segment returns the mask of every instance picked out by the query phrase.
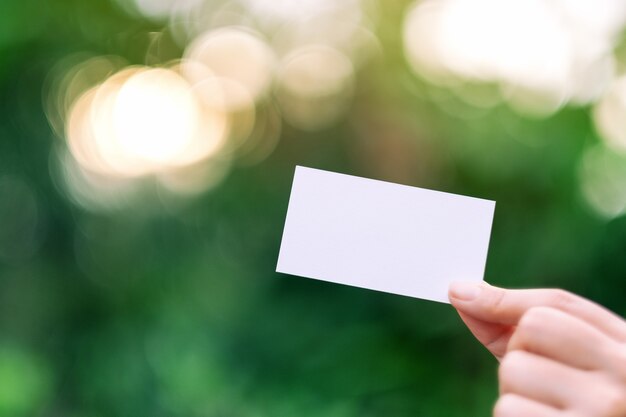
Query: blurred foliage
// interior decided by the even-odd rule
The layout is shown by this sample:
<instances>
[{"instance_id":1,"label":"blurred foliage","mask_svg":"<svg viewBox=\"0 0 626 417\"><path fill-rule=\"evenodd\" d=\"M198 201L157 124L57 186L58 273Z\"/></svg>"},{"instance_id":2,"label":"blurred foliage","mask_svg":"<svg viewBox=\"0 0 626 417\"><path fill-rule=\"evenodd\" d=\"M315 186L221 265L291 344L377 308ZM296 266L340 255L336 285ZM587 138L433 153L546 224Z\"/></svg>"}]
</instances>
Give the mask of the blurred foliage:
<instances>
[{"instance_id":1,"label":"blurred foliage","mask_svg":"<svg viewBox=\"0 0 626 417\"><path fill-rule=\"evenodd\" d=\"M51 175L51 153L61 142L52 132L42 110L42 90L47 73L62 57L79 52L120 55L130 62L142 62L152 32L163 26L130 16L107 0L3 0L0 4L0 366L0 415L13 416L313 416L392 416L467 417L488 415L497 393L494 361L472 338L449 306L277 274L274 270L294 165L298 164L497 200L497 208L485 279L493 284L516 287L553 286L573 290L625 314L626 218L605 221L594 214L583 201L578 182L578 166L583 150L598 141L587 108L567 108L544 120L523 118L502 105L488 110L473 108L451 93L429 85L410 72L403 56L399 28L407 3L380 3L379 38L385 52L360 73L351 111L338 125L316 132L304 132L285 126L277 151L256 167L237 166L217 189L187 200L164 202L152 194L129 210L96 214L75 206Z\"/></svg>"}]
</instances>

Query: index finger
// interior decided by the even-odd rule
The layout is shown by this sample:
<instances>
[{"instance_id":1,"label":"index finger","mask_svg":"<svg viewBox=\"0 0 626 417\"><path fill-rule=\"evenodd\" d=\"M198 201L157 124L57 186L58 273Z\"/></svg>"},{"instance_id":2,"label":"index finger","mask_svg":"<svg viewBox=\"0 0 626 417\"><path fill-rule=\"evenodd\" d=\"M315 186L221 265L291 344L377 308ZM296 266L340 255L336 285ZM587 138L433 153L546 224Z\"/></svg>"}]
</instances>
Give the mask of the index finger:
<instances>
[{"instance_id":1,"label":"index finger","mask_svg":"<svg viewBox=\"0 0 626 417\"><path fill-rule=\"evenodd\" d=\"M485 283L458 282L451 285L449 295L450 300L454 307L461 312L477 319L488 322L515 326L523 315L531 308L543 306L555 308L579 318L591 324L609 336L621 341L626 341L626 324L623 319L598 304L581 297L560 289L535 289L511 290L495 287Z\"/></svg>"}]
</instances>

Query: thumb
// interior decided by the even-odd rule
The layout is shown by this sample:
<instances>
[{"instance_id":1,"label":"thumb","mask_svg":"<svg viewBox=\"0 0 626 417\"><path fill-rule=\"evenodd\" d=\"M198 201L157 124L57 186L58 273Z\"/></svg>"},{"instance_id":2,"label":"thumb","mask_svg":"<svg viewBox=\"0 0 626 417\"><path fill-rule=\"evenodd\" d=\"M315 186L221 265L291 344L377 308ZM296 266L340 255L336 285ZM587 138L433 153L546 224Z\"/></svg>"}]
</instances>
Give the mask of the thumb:
<instances>
[{"instance_id":1,"label":"thumb","mask_svg":"<svg viewBox=\"0 0 626 417\"><path fill-rule=\"evenodd\" d=\"M525 313L535 307L550 307L564 312L580 319L590 324L616 340L626 341L626 326L620 317L591 301L571 293L558 289L527 289L511 290L495 287L483 282L456 282L449 287L449 297L450 301L475 336L492 351L506 339L507 332L511 332Z\"/></svg>"},{"instance_id":2,"label":"thumb","mask_svg":"<svg viewBox=\"0 0 626 417\"><path fill-rule=\"evenodd\" d=\"M485 322L515 326L526 312L535 307L551 307L581 319L600 329L609 335L620 340L626 340L626 329L622 319L604 308L588 300L574 294L558 289L528 289L512 290L495 287L483 282L456 282L449 287L449 299L453 306L460 312Z\"/></svg>"},{"instance_id":3,"label":"thumb","mask_svg":"<svg viewBox=\"0 0 626 417\"><path fill-rule=\"evenodd\" d=\"M485 322L495 323L505 325L515 325L519 319L522 312L526 306L520 306L519 300L513 301L510 296L507 296L507 292L512 292L501 288L495 287L483 282L455 282L450 285L449 292L449 299L451 303L458 311L463 313L468 316L473 317Z\"/></svg>"}]
</instances>

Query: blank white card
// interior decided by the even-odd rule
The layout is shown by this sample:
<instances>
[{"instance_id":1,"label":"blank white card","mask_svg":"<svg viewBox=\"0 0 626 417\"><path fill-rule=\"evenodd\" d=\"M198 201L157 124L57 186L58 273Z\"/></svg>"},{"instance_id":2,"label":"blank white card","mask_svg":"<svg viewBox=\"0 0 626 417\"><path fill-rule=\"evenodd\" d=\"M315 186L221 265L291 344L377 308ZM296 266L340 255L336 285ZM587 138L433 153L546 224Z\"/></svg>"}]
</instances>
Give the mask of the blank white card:
<instances>
[{"instance_id":1,"label":"blank white card","mask_svg":"<svg viewBox=\"0 0 626 417\"><path fill-rule=\"evenodd\" d=\"M483 279L495 202L486 200L357 177L298 166L295 172L277 268L279 272L391 293L448 303L447 291L450 283L458 280L479 281Z\"/></svg>"}]
</instances>

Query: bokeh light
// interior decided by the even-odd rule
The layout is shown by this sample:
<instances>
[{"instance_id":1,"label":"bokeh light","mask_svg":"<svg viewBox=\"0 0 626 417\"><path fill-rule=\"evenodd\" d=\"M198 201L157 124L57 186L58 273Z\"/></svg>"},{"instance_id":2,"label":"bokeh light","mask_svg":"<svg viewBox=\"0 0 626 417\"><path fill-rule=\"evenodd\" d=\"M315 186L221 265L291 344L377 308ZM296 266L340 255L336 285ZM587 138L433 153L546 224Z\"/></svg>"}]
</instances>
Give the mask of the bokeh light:
<instances>
[{"instance_id":1,"label":"bokeh light","mask_svg":"<svg viewBox=\"0 0 626 417\"><path fill-rule=\"evenodd\" d=\"M185 57L189 61L203 65L216 77L226 79L235 83L256 101L261 98L268 89L273 78L274 59L272 50L260 36L244 28L222 28L215 31L211 31L198 37L186 50ZM244 94L238 94L233 88L233 91L227 90L224 99L226 107L234 110L247 104ZM207 78L194 71L188 73L194 83L203 81Z\"/></svg>"},{"instance_id":2,"label":"bokeh light","mask_svg":"<svg viewBox=\"0 0 626 417\"><path fill-rule=\"evenodd\" d=\"M131 65L120 57L76 54L58 63L50 73L44 94L46 114L57 135L66 139L69 152L75 162L70 163L64 151L54 151L68 167L57 170L70 193L83 206L120 207L149 183L145 179L151 177L168 192L192 196L213 187L223 180L232 164L255 165L269 156L280 140L283 120L299 130L317 131L338 123L349 110L356 86L357 73L381 50L374 30L377 9L371 3L358 0L343 2L261 2L254 0L208 2L204 0L116 0L116 4L133 16L141 15L152 21L169 23L166 29L152 33L146 46L143 65ZM176 50L177 43L182 56L171 59Z\"/></svg>"},{"instance_id":3,"label":"bokeh light","mask_svg":"<svg viewBox=\"0 0 626 417\"><path fill-rule=\"evenodd\" d=\"M616 151L626 152L626 77L622 76L613 83L609 91L596 106L594 110L594 119L597 130L606 143Z\"/></svg>"},{"instance_id":4,"label":"bokeh light","mask_svg":"<svg viewBox=\"0 0 626 417\"><path fill-rule=\"evenodd\" d=\"M624 23L624 7L617 2L603 1L597 10L588 10L578 2L552 2L544 0L535 0L522 2L489 0L470 1L466 0L426 0L415 4L406 17L404 32L405 53L414 70L432 82L453 86L466 80L499 83L503 98L522 114L545 115L552 113L568 102L583 104L597 99L610 83L615 69L612 51L615 46L615 33Z\"/></svg>"},{"instance_id":5,"label":"bokeh light","mask_svg":"<svg viewBox=\"0 0 626 417\"><path fill-rule=\"evenodd\" d=\"M116 0L129 14L167 23L167 28L157 37L172 36L183 52L179 60L158 63L159 55L149 53L149 66L129 66L124 59L114 56L72 55L52 69L45 90L46 113L56 133L67 138L68 150L78 164L63 170L76 190L91 187L112 190L119 186L123 195L136 193L148 175L169 192L193 196L222 182L233 164L256 164L269 156L280 139L282 121L303 132L324 129L342 120L351 108L359 71L381 48L375 30L380 4L358 0L337 3L328 1L274 2L247 0L210 2L203 0ZM437 91L427 93L446 113L471 120L504 101L522 115L548 116L568 104L585 105L598 101L593 118L600 136L617 152L626 148L621 115L624 111L624 81L615 78L617 68L615 50L626 21L626 6L617 1L603 0L591 7L583 1L569 1L422 0L405 9L403 32L404 53L412 69L434 87L451 90L461 104Z\"/></svg>"},{"instance_id":6,"label":"bokeh light","mask_svg":"<svg viewBox=\"0 0 626 417\"><path fill-rule=\"evenodd\" d=\"M52 150L50 157L50 169L52 177L58 190L77 206L93 212L110 212L129 208L136 202L140 183L123 177L100 174L86 168L76 159L74 154L65 149L61 148Z\"/></svg>"},{"instance_id":7,"label":"bokeh light","mask_svg":"<svg viewBox=\"0 0 626 417\"><path fill-rule=\"evenodd\" d=\"M293 126L307 130L331 124L339 118L349 106L354 84L354 70L350 60L340 52L327 46L310 46L295 51L284 59L279 70L277 93L283 116Z\"/></svg>"},{"instance_id":8,"label":"bokeh light","mask_svg":"<svg viewBox=\"0 0 626 417\"><path fill-rule=\"evenodd\" d=\"M586 201L592 209L603 217L611 219L626 213L626 156L617 154L604 146L599 144L586 150L580 165L579 172L582 192Z\"/></svg>"},{"instance_id":9,"label":"bokeh light","mask_svg":"<svg viewBox=\"0 0 626 417\"><path fill-rule=\"evenodd\" d=\"M198 163L219 153L225 145L229 129L229 116L222 108L209 106L200 99L191 84L180 74L173 69L141 67L129 67L112 75L101 83L87 90L74 101L68 114L65 128L69 150L79 166L67 166L63 171L69 190L81 199L89 201L87 187L96 188L96 200L108 195L104 190L118 188L125 179L177 170ZM121 187L130 191L135 187Z\"/></svg>"},{"instance_id":10,"label":"bokeh light","mask_svg":"<svg viewBox=\"0 0 626 417\"><path fill-rule=\"evenodd\" d=\"M128 79L117 93L112 114L112 123L113 133L123 152L147 163L162 164L169 164L189 146L197 132L200 118L199 106L186 81L180 76L172 71L161 69L153 69L139 72Z\"/></svg>"}]
</instances>

